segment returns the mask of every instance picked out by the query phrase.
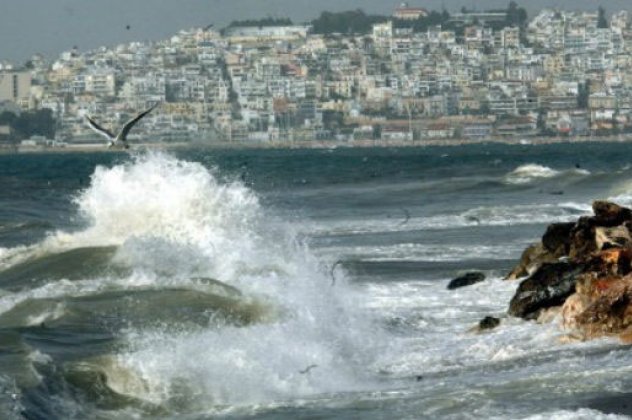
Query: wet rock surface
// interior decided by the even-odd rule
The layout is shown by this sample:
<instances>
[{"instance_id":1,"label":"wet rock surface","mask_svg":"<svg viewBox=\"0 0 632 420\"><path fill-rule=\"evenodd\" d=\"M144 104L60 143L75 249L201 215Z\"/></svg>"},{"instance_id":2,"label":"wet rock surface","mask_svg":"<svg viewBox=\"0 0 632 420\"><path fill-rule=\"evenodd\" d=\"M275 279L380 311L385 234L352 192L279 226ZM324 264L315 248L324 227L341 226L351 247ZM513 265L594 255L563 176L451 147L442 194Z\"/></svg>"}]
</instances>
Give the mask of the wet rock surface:
<instances>
[{"instance_id":1,"label":"wet rock surface","mask_svg":"<svg viewBox=\"0 0 632 420\"><path fill-rule=\"evenodd\" d=\"M492 316L486 316L479 322L478 326L479 330L483 331L484 330L490 330L495 328L501 323L500 319Z\"/></svg>"},{"instance_id":2,"label":"wet rock surface","mask_svg":"<svg viewBox=\"0 0 632 420\"><path fill-rule=\"evenodd\" d=\"M481 282L485 280L485 275L480 272L468 272L463 275L453 279L448 283L447 289L451 289L450 290L475 284Z\"/></svg>"},{"instance_id":3,"label":"wet rock surface","mask_svg":"<svg viewBox=\"0 0 632 420\"><path fill-rule=\"evenodd\" d=\"M575 223L570 222L568 223L554 223L549 225L545 233L542 238L542 244L545 250L552 254L567 255L570 248L572 234L571 236L572 231L575 226Z\"/></svg>"},{"instance_id":4,"label":"wet rock surface","mask_svg":"<svg viewBox=\"0 0 632 420\"><path fill-rule=\"evenodd\" d=\"M511 279L527 276L520 284L509 305L508 313L513 316L534 320L544 311L561 307L562 326L575 339L589 339L606 335L617 335L623 342L632 343L632 236L629 231L632 226L632 210L607 201L595 201L592 205L594 216L581 216L576 222L550 224L540 242L527 248L518 264L506 278Z\"/></svg>"},{"instance_id":5,"label":"wet rock surface","mask_svg":"<svg viewBox=\"0 0 632 420\"><path fill-rule=\"evenodd\" d=\"M550 263L558 261L560 256L550 252L544 248L544 246L541 242L533 244L526 248L521 257L520 261L508 275L507 280L514 280L531 274L544 263Z\"/></svg>"},{"instance_id":6,"label":"wet rock surface","mask_svg":"<svg viewBox=\"0 0 632 420\"><path fill-rule=\"evenodd\" d=\"M560 306L575 290L575 283L577 276L583 271L584 266L580 264L565 262L560 262L556 263L548 263L541 266L535 273L520 284L514 296L510 302L508 314L527 319L536 319L542 309L546 309L553 306Z\"/></svg>"}]
</instances>

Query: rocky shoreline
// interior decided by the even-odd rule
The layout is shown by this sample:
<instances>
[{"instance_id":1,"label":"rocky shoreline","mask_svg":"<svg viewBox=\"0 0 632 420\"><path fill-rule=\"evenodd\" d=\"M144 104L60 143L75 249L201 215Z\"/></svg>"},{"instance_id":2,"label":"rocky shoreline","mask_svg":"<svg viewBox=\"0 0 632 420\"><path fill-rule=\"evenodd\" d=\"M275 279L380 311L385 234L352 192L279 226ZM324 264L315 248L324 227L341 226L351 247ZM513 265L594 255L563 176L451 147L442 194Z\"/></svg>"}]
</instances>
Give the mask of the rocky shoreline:
<instances>
[{"instance_id":1,"label":"rocky shoreline","mask_svg":"<svg viewBox=\"0 0 632 420\"><path fill-rule=\"evenodd\" d=\"M585 340L606 336L616 336L625 343L632 343L632 210L607 201L595 201L592 206L594 215L581 217L575 222L550 224L540 241L528 247L523 253L519 262L505 279L521 281L509 304L508 315L529 320L546 321L557 315L561 315L561 326L567 334L565 338L569 340Z\"/></svg>"}]
</instances>

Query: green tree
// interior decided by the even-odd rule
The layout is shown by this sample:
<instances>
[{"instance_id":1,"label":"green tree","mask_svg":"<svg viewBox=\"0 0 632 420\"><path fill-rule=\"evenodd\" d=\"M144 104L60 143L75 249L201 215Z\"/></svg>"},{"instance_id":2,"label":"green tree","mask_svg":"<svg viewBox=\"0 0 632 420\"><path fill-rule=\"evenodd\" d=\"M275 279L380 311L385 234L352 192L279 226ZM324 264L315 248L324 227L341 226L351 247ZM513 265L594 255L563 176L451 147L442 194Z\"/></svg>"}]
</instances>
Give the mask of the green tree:
<instances>
[{"instance_id":1,"label":"green tree","mask_svg":"<svg viewBox=\"0 0 632 420\"><path fill-rule=\"evenodd\" d=\"M583 83L578 83L578 87L577 104L578 108L582 109L586 109L588 107L589 93L589 81L587 80Z\"/></svg>"},{"instance_id":2,"label":"green tree","mask_svg":"<svg viewBox=\"0 0 632 420\"><path fill-rule=\"evenodd\" d=\"M372 136L374 140L378 140L381 139L382 127L380 124L376 124L372 126Z\"/></svg>"},{"instance_id":3,"label":"green tree","mask_svg":"<svg viewBox=\"0 0 632 420\"><path fill-rule=\"evenodd\" d=\"M49 138L54 138L56 126L56 122L54 118L51 110L47 108L35 111L24 112L19 115L6 111L0 114L0 124L8 124L14 132L13 136L15 140L25 139L35 135L40 135Z\"/></svg>"},{"instance_id":4,"label":"green tree","mask_svg":"<svg viewBox=\"0 0 632 420\"><path fill-rule=\"evenodd\" d=\"M328 110L324 110L322 115L323 123L324 128L332 131L338 129L344 125L344 114L339 111Z\"/></svg>"},{"instance_id":5,"label":"green tree","mask_svg":"<svg viewBox=\"0 0 632 420\"><path fill-rule=\"evenodd\" d=\"M311 22L313 32L320 34L343 33L368 34L372 29L373 24L387 21L389 17L377 15L367 15L361 8L356 10L346 11L334 13L326 11L321 13L319 17Z\"/></svg>"},{"instance_id":6,"label":"green tree","mask_svg":"<svg viewBox=\"0 0 632 420\"><path fill-rule=\"evenodd\" d=\"M608 28L609 26L608 21L605 15L606 14L605 9L601 6L599 6L598 11L598 18L597 27L600 28Z\"/></svg>"},{"instance_id":7,"label":"green tree","mask_svg":"<svg viewBox=\"0 0 632 420\"><path fill-rule=\"evenodd\" d=\"M17 118L17 115L12 112L8 111L5 111L0 114L0 125L8 125L12 126L14 122Z\"/></svg>"},{"instance_id":8,"label":"green tree","mask_svg":"<svg viewBox=\"0 0 632 420\"><path fill-rule=\"evenodd\" d=\"M256 19L236 20L231 22L227 27L249 27L253 26L257 27L276 26L288 26L293 24L289 18L279 18L267 17L260 19Z\"/></svg>"},{"instance_id":9,"label":"green tree","mask_svg":"<svg viewBox=\"0 0 632 420\"><path fill-rule=\"evenodd\" d=\"M526 10L523 8L519 7L515 1L511 1L508 6L506 11L507 15L506 20L507 25L512 26L517 26L521 27L525 25L527 21L528 17Z\"/></svg>"}]
</instances>

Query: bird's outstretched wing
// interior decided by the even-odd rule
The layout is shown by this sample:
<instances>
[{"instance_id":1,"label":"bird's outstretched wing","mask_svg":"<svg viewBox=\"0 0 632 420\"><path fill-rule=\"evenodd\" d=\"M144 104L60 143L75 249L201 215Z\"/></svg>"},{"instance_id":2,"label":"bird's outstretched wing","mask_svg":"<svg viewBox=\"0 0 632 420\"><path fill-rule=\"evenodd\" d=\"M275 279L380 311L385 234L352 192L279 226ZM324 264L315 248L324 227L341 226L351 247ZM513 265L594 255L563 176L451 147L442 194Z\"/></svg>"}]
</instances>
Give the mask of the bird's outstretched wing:
<instances>
[{"instance_id":1,"label":"bird's outstretched wing","mask_svg":"<svg viewBox=\"0 0 632 420\"><path fill-rule=\"evenodd\" d=\"M91 117L87 116L86 117L86 118L91 128L95 131L109 139L111 141L115 138L114 134L94 121Z\"/></svg>"},{"instance_id":2,"label":"bird's outstretched wing","mask_svg":"<svg viewBox=\"0 0 632 420\"><path fill-rule=\"evenodd\" d=\"M140 113L136 116L127 122L122 129L119 135L119 139L125 143L127 135L133 126L141 119L148 114L155 108L159 105L159 102L150 108Z\"/></svg>"}]
</instances>

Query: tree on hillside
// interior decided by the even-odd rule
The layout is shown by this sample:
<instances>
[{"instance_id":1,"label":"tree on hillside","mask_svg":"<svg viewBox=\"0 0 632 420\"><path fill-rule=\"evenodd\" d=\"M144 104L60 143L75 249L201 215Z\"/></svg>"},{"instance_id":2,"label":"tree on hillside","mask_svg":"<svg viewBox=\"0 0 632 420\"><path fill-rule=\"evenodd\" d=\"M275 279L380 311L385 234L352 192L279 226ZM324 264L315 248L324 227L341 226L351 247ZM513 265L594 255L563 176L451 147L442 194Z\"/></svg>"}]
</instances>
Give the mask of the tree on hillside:
<instances>
[{"instance_id":1,"label":"tree on hillside","mask_svg":"<svg viewBox=\"0 0 632 420\"><path fill-rule=\"evenodd\" d=\"M442 12L432 11L426 16L421 16L414 20L402 19L393 19L393 24L395 28L412 28L416 32L424 32L428 30L428 28L440 25L445 25L449 21L450 17L449 13L445 9Z\"/></svg>"},{"instance_id":2,"label":"tree on hillside","mask_svg":"<svg viewBox=\"0 0 632 420\"><path fill-rule=\"evenodd\" d=\"M368 15L360 9L350 11L346 11L335 13L325 11L316 19L311 22L313 33L324 34L338 33L347 34L351 33L358 34L366 34L370 32L373 24L387 21L389 17L377 15Z\"/></svg>"},{"instance_id":3,"label":"tree on hillside","mask_svg":"<svg viewBox=\"0 0 632 420\"><path fill-rule=\"evenodd\" d=\"M260 19L252 19L240 20L232 21L227 27L251 27L282 26L288 26L293 25L292 21L288 18L281 18L268 17Z\"/></svg>"},{"instance_id":4,"label":"tree on hillside","mask_svg":"<svg viewBox=\"0 0 632 420\"><path fill-rule=\"evenodd\" d=\"M0 125L9 125L11 126L13 124L17 117L17 115L12 112L8 111L5 111L0 114Z\"/></svg>"},{"instance_id":5,"label":"tree on hillside","mask_svg":"<svg viewBox=\"0 0 632 420\"><path fill-rule=\"evenodd\" d=\"M588 108L589 99L590 91L589 84L589 80L587 80L583 83L578 83L578 89L577 102L578 108L584 109Z\"/></svg>"},{"instance_id":6,"label":"tree on hillside","mask_svg":"<svg viewBox=\"0 0 632 420\"><path fill-rule=\"evenodd\" d=\"M507 11L506 23L510 26L516 26L521 27L525 25L527 21L528 17L526 10L523 8L519 7L515 1L511 1L508 6Z\"/></svg>"},{"instance_id":7,"label":"tree on hillside","mask_svg":"<svg viewBox=\"0 0 632 420\"><path fill-rule=\"evenodd\" d=\"M8 124L12 129L14 133L13 137L17 140L28 138L34 135L40 135L49 138L54 138L55 132L56 122L50 109L45 108L40 110L24 112L19 115L6 111L0 114L0 125Z\"/></svg>"},{"instance_id":8,"label":"tree on hillside","mask_svg":"<svg viewBox=\"0 0 632 420\"><path fill-rule=\"evenodd\" d=\"M600 28L608 28L609 26L608 21L606 17L606 13L604 8L601 6L599 6L598 11L598 18L597 27Z\"/></svg>"}]
</instances>

